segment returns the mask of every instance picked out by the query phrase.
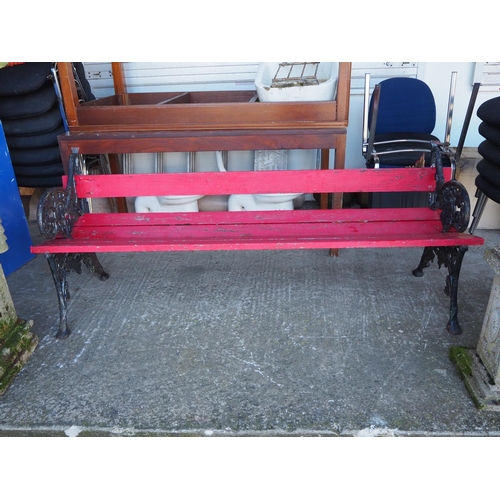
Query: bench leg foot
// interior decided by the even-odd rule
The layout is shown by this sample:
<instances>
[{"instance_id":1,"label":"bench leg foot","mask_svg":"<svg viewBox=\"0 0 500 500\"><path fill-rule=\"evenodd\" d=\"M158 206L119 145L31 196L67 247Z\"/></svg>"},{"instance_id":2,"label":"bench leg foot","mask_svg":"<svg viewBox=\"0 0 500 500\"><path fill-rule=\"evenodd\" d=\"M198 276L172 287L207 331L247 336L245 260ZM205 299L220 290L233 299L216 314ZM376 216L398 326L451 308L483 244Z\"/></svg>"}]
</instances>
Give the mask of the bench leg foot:
<instances>
[{"instance_id":1,"label":"bench leg foot","mask_svg":"<svg viewBox=\"0 0 500 500\"><path fill-rule=\"evenodd\" d=\"M71 332L68 327L67 316L67 303L70 298L68 283L68 275L73 270L80 274L81 272L81 263L83 262L90 271L99 274L101 280L105 280L109 278L109 274L104 271L95 253L84 253L80 254L47 254L46 256L53 278L58 298L60 319L58 332L55 337L59 339L67 338Z\"/></svg>"},{"instance_id":2,"label":"bench leg foot","mask_svg":"<svg viewBox=\"0 0 500 500\"><path fill-rule=\"evenodd\" d=\"M423 276L423 269L429 266L431 261L437 256L439 268L443 265L448 269L448 275L446 278L446 285L444 290L446 295L450 297L450 317L446 328L448 332L454 335L463 333L458 320L458 284L461 267L464 255L468 248L467 246L459 246L457 247L425 247L419 264L416 269L412 271L413 275L419 277Z\"/></svg>"},{"instance_id":3,"label":"bench leg foot","mask_svg":"<svg viewBox=\"0 0 500 500\"><path fill-rule=\"evenodd\" d=\"M97 257L95 253L88 253L84 254L80 254L82 260L90 272L98 274L101 281L106 281L109 277L109 273L105 272Z\"/></svg>"},{"instance_id":4,"label":"bench leg foot","mask_svg":"<svg viewBox=\"0 0 500 500\"><path fill-rule=\"evenodd\" d=\"M435 255L434 252L433 247L425 247L420 261L416 269L412 270L412 274L417 277L422 277L424 274L422 270L430 266L430 262L434 260Z\"/></svg>"}]
</instances>

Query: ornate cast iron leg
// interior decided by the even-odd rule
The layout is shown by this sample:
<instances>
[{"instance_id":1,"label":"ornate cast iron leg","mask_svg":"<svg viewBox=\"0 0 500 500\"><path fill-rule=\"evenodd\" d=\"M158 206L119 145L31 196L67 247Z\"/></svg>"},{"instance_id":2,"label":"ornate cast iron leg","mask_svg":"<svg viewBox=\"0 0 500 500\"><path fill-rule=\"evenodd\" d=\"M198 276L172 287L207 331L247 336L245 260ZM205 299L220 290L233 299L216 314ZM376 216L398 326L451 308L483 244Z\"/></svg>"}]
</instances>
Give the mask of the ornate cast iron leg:
<instances>
[{"instance_id":1,"label":"ornate cast iron leg","mask_svg":"<svg viewBox=\"0 0 500 500\"><path fill-rule=\"evenodd\" d=\"M452 247L442 248L441 250L446 253L446 261L444 265L448 268L448 274L446 282L445 292L450 298L450 319L446 329L451 333L455 335L463 333L458 321L458 284L461 267L464 255L469 248L465 246L461 246L459 247Z\"/></svg>"},{"instance_id":2,"label":"ornate cast iron leg","mask_svg":"<svg viewBox=\"0 0 500 500\"><path fill-rule=\"evenodd\" d=\"M457 231L461 233L468 228L470 213L470 203L468 193L464 186L454 179L445 183L440 148L438 143L431 141L433 156L433 163L436 169L436 188L429 205L430 210L441 210L440 219L443 227L442 232ZM458 320L458 283L463 257L468 248L464 246L452 246L448 247L425 247L419 264L416 269L412 271L413 275L419 277L423 276L423 269L429 266L437 255L439 268L443 265L448 269L448 275L446 279L445 293L450 297L450 317L447 326L447 331L455 335L462 333Z\"/></svg>"},{"instance_id":3,"label":"ornate cast iron leg","mask_svg":"<svg viewBox=\"0 0 500 500\"><path fill-rule=\"evenodd\" d=\"M47 260L50 267L58 296L60 319L59 330L55 337L59 339L68 337L71 333L67 323L67 302L70 298L67 278L72 269L79 274L81 273L81 263L83 262L90 271L99 274L101 280L103 281L109 278L109 274L105 272L97 258L96 253L83 253L81 254L46 254Z\"/></svg>"},{"instance_id":4,"label":"ornate cast iron leg","mask_svg":"<svg viewBox=\"0 0 500 500\"><path fill-rule=\"evenodd\" d=\"M66 188L52 188L44 193L39 202L37 218L39 228L42 235L47 239L52 239L60 236L70 239L74 224L85 211L83 201L76 196L75 174L81 174L80 160L77 149L72 149L69 165L68 183ZM47 259L51 270L59 300L60 320L59 331L56 338L64 338L70 335L70 331L67 325L67 301L70 299L67 278L72 269L80 274L82 261L90 271L99 274L101 280L105 280L110 277L103 269L95 253L83 253L65 254L46 254Z\"/></svg>"},{"instance_id":5,"label":"ornate cast iron leg","mask_svg":"<svg viewBox=\"0 0 500 500\"><path fill-rule=\"evenodd\" d=\"M55 338L65 338L69 336L70 331L67 325L67 300L69 299L69 295L67 279L69 272L64 264L64 260L67 259L67 254L47 254L46 257L51 270L59 302L59 311L60 317L59 330Z\"/></svg>"},{"instance_id":6,"label":"ornate cast iron leg","mask_svg":"<svg viewBox=\"0 0 500 500\"><path fill-rule=\"evenodd\" d=\"M439 268L443 265L448 269L448 275L446 278L446 285L444 290L446 295L450 297L450 318L447 327L448 332L455 335L461 334L462 331L458 321L458 283L463 257L468 248L467 246L459 246L457 247L425 247L418 267L412 271L413 275L419 277L423 276L423 269L429 266L430 263L437 255Z\"/></svg>"}]
</instances>

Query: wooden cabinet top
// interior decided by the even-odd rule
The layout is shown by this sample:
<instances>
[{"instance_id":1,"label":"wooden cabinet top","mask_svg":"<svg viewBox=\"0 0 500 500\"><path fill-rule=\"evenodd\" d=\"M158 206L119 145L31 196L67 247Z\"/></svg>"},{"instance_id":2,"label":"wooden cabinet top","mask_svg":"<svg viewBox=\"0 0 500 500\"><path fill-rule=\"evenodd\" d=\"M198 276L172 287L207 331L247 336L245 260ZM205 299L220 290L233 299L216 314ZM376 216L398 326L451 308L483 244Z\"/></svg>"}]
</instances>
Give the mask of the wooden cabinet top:
<instances>
[{"instance_id":1,"label":"wooden cabinet top","mask_svg":"<svg viewBox=\"0 0 500 500\"><path fill-rule=\"evenodd\" d=\"M127 93L125 80L121 63L112 63L115 95L80 104L70 63L58 63L58 68L64 105L70 132L100 132L211 131L234 130L232 131L284 130L346 129L348 122L351 68L351 63L341 62L339 66L336 97L333 101L285 102L258 102L255 91L216 91L194 92L140 93Z\"/></svg>"}]
</instances>

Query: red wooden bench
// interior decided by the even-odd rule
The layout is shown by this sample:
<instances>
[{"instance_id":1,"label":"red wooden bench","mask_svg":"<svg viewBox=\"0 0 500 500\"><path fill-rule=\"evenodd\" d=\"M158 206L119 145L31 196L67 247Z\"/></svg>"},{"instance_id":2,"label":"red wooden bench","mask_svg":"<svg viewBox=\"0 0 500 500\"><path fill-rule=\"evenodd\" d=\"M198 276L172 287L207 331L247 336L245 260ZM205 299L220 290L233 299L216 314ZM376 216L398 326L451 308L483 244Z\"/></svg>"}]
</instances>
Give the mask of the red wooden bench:
<instances>
[{"instance_id":1,"label":"red wooden bench","mask_svg":"<svg viewBox=\"0 0 500 500\"><path fill-rule=\"evenodd\" d=\"M68 275L72 269L80 272L82 262L104 279L108 277L95 255L101 252L151 252L229 250L291 250L391 247L424 247L422 259L412 274L419 276L435 257L448 269L446 293L450 295L450 318L446 329L454 334L462 333L457 318L457 289L462 258L469 245L483 245L484 239L464 232L468 224L470 208L466 190L457 182L451 179L450 168L442 168L439 155L436 167L424 168L338 170L271 171L147 174L80 175L77 149L70 157L67 187L53 189L44 193L39 205L38 222L46 241L31 248L33 253L46 255L54 277L60 305L60 324L57 338L66 337L70 333L67 324ZM84 213L84 199L95 198L174 195L209 195L304 192L309 193L377 192L403 192L433 192L431 207L387 209L299 209L287 211L167 213Z\"/></svg>"}]
</instances>

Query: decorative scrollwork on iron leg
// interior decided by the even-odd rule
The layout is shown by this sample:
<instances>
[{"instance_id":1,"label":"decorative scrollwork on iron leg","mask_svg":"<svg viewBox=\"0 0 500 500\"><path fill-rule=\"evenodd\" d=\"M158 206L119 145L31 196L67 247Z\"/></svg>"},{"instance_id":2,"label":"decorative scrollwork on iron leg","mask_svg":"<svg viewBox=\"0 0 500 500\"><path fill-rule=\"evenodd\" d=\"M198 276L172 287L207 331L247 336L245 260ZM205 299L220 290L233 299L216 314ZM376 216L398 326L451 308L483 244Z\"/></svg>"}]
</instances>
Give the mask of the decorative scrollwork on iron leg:
<instances>
[{"instance_id":1,"label":"decorative scrollwork on iron leg","mask_svg":"<svg viewBox=\"0 0 500 500\"><path fill-rule=\"evenodd\" d=\"M464 186L459 182L454 179L447 182L444 179L441 150L437 143L431 141L433 164L436 170L436 188L430 199L430 208L433 210L441 210L440 218L443 226L443 232L447 232L453 229L459 232L464 232L467 228L469 224L470 214L470 201L468 193Z\"/></svg>"},{"instance_id":2,"label":"decorative scrollwork on iron leg","mask_svg":"<svg viewBox=\"0 0 500 500\"><path fill-rule=\"evenodd\" d=\"M445 294L450 297L450 314L448 323L446 327L449 333L456 335L463 333L458 320L458 284L461 267L464 255L468 248L467 246L445 247L425 247L419 264L413 272L413 275L419 277L423 276L423 269L429 266L436 256L439 268L444 265L448 270L448 275L446 278Z\"/></svg>"},{"instance_id":3,"label":"decorative scrollwork on iron leg","mask_svg":"<svg viewBox=\"0 0 500 500\"><path fill-rule=\"evenodd\" d=\"M38 225L41 233L46 239L52 239L59 235L70 238L72 229L76 221L84 212L82 201L78 199L76 192L75 175L81 173L81 169L78 150L74 150L69 161L69 173L66 188L52 188L48 190L42 195L38 205L37 218Z\"/></svg>"},{"instance_id":4,"label":"decorative scrollwork on iron leg","mask_svg":"<svg viewBox=\"0 0 500 500\"><path fill-rule=\"evenodd\" d=\"M470 214L470 200L467 191L463 185L457 181L453 180L446 183L438 190L437 195L438 203L441 209L440 219L443 226L443 232L449 232L452 228L459 232L464 232L467 228L469 224Z\"/></svg>"},{"instance_id":5,"label":"decorative scrollwork on iron leg","mask_svg":"<svg viewBox=\"0 0 500 500\"><path fill-rule=\"evenodd\" d=\"M70 238L72 229L75 222L83 213L80 204L72 192L67 189L59 188L52 188L43 193L39 202L37 216L38 227L43 237L47 239L52 239L59 235Z\"/></svg>"}]
</instances>

